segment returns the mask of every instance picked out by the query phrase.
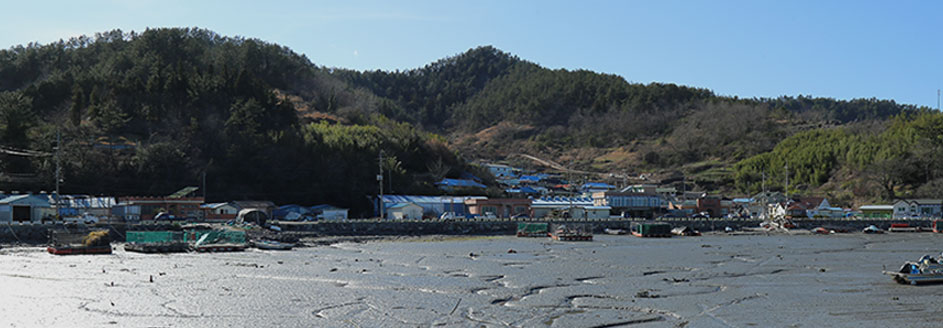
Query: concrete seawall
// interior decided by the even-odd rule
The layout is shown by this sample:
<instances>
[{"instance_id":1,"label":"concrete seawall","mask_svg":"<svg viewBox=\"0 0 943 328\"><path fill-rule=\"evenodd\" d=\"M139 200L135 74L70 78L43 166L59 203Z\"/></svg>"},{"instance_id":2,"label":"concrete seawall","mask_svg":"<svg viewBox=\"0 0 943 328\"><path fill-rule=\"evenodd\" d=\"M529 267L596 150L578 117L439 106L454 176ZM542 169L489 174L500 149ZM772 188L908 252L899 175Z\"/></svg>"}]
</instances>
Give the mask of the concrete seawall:
<instances>
[{"instance_id":1,"label":"concrete seawall","mask_svg":"<svg viewBox=\"0 0 943 328\"><path fill-rule=\"evenodd\" d=\"M440 221L400 221L354 220L335 222L325 222L303 223L286 222L280 224L284 231L299 235L332 236L407 235L511 235L516 233L518 220L470 219L444 222ZM82 225L45 224L47 225L0 225L0 243L9 244L14 243L40 245L49 243L49 232L54 229L61 230L70 230L83 229ZM913 226L929 228L932 223L932 219L893 220L889 219L846 219L842 220L794 220L803 229L812 229L818 227L837 228L858 231L871 224L885 230L893 223L907 223ZM729 227L739 230L745 227L758 227L762 221L751 219L690 219L681 218L660 220L675 227L686 226L705 232L719 230ZM644 221L636 219L618 219L574 220L531 220L525 222L543 222L565 224L590 225L595 233L602 233L605 228L629 229L632 223ZM167 224L119 224L104 224L88 227L92 229L109 229L114 241L124 241L125 232L131 230L179 230L178 226Z\"/></svg>"},{"instance_id":2,"label":"concrete seawall","mask_svg":"<svg viewBox=\"0 0 943 328\"><path fill-rule=\"evenodd\" d=\"M516 233L518 220L481 220L471 219L445 222L439 221L399 221L353 220L342 222L286 223L281 224L284 231L305 232L320 235L406 235L443 234L447 235L468 234L495 235ZM859 231L870 224L886 230L892 223L907 223L912 226L929 227L933 221L928 219L914 220L897 220L883 219L849 220L799 220L795 221L802 229L812 229L817 227L840 228L852 231ZM659 222L670 223L673 227L687 226L700 231L708 231L723 230L726 226L737 230L747 227L758 227L763 220L747 219L666 219ZM605 228L629 229L632 223L645 221L636 219L601 219L597 220L531 220L525 222L542 222L566 224L579 224L592 226L594 233L602 233Z\"/></svg>"}]
</instances>

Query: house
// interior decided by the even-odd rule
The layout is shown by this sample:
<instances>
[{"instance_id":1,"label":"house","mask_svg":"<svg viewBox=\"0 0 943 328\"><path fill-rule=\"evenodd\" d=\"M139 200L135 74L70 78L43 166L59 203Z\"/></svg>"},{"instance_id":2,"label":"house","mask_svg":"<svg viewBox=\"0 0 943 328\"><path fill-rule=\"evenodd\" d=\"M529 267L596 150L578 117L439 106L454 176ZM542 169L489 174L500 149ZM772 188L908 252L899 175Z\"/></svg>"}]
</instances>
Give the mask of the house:
<instances>
[{"instance_id":1,"label":"house","mask_svg":"<svg viewBox=\"0 0 943 328\"><path fill-rule=\"evenodd\" d=\"M810 211L809 216L814 217L818 211L828 211L831 207L829 203L826 198L820 197L799 197L794 201L801 203Z\"/></svg>"},{"instance_id":2,"label":"house","mask_svg":"<svg viewBox=\"0 0 943 328\"><path fill-rule=\"evenodd\" d=\"M505 189L505 193L510 194L516 196L524 196L524 197L528 196L539 195L543 193L537 189L542 187L534 187L524 186L522 187ZM546 192L546 187L542 189Z\"/></svg>"},{"instance_id":3,"label":"house","mask_svg":"<svg viewBox=\"0 0 943 328\"><path fill-rule=\"evenodd\" d=\"M60 195L58 201L54 201L54 195L50 197L52 204L56 206L57 211L61 217L80 216L86 213L98 217L108 217L111 213L111 208L117 204L115 198L111 197L96 197L84 195Z\"/></svg>"},{"instance_id":4,"label":"house","mask_svg":"<svg viewBox=\"0 0 943 328\"><path fill-rule=\"evenodd\" d=\"M465 189L484 189L488 187L474 180L468 179L453 179L445 178L440 181L435 183L441 190L449 191L453 191Z\"/></svg>"},{"instance_id":5,"label":"house","mask_svg":"<svg viewBox=\"0 0 943 328\"><path fill-rule=\"evenodd\" d=\"M325 204L313 206L308 208L310 214L314 216L319 220L348 220L348 209L341 208Z\"/></svg>"},{"instance_id":6,"label":"house","mask_svg":"<svg viewBox=\"0 0 943 328\"><path fill-rule=\"evenodd\" d=\"M657 194L659 189L657 185L651 184L638 184L632 185L626 187L621 190L621 192L626 193L636 193L653 194Z\"/></svg>"},{"instance_id":7,"label":"house","mask_svg":"<svg viewBox=\"0 0 943 328\"><path fill-rule=\"evenodd\" d=\"M597 192L592 194L595 206L609 206L615 212L627 217L640 217L653 218L656 213L662 212L666 205L665 201L659 196L652 191L652 193L624 192L602 191L604 192Z\"/></svg>"},{"instance_id":8,"label":"house","mask_svg":"<svg viewBox=\"0 0 943 328\"><path fill-rule=\"evenodd\" d=\"M685 199L682 198L678 199L672 200L667 203L667 208L671 214L682 214L685 216L689 216L694 215L697 211L698 206L697 203L697 199Z\"/></svg>"},{"instance_id":9,"label":"house","mask_svg":"<svg viewBox=\"0 0 943 328\"><path fill-rule=\"evenodd\" d=\"M809 208L806 203L798 202L788 202L785 207L785 217L791 219L800 219L811 218L809 215Z\"/></svg>"},{"instance_id":10,"label":"house","mask_svg":"<svg viewBox=\"0 0 943 328\"><path fill-rule=\"evenodd\" d=\"M937 217L941 217L941 203L943 200L937 199L900 199L893 204L893 218L916 218Z\"/></svg>"},{"instance_id":11,"label":"house","mask_svg":"<svg viewBox=\"0 0 943 328\"><path fill-rule=\"evenodd\" d=\"M200 207L203 211L205 220L212 220L227 221L235 219L240 209L233 204L226 202L221 203L212 203L201 205Z\"/></svg>"},{"instance_id":12,"label":"house","mask_svg":"<svg viewBox=\"0 0 943 328\"><path fill-rule=\"evenodd\" d=\"M454 213L456 216L463 217L467 215L467 210L465 204L466 199L479 198L488 198L483 196L430 196L408 195L383 195L383 202L387 207L393 204L402 203L413 203L423 207L423 216L438 217L447 212ZM375 208L375 215L379 216L379 210Z\"/></svg>"},{"instance_id":13,"label":"house","mask_svg":"<svg viewBox=\"0 0 943 328\"><path fill-rule=\"evenodd\" d=\"M736 198L731 201L732 205L731 213L738 217L745 217L759 219L765 219L767 210L766 205L761 205L751 198Z\"/></svg>"},{"instance_id":14,"label":"house","mask_svg":"<svg viewBox=\"0 0 943 328\"><path fill-rule=\"evenodd\" d=\"M120 218L131 221L142 220L153 220L157 214L163 212L178 218L198 218L203 215L203 211L200 207L203 203L203 197L122 197L117 199L117 203L112 209L112 214Z\"/></svg>"},{"instance_id":15,"label":"house","mask_svg":"<svg viewBox=\"0 0 943 328\"><path fill-rule=\"evenodd\" d=\"M533 216L531 209L531 199L521 198L497 199L487 199L473 198L465 200L465 204L468 209L469 214L483 216L494 216L498 218L509 218L513 216L520 215L529 217Z\"/></svg>"},{"instance_id":16,"label":"house","mask_svg":"<svg viewBox=\"0 0 943 328\"><path fill-rule=\"evenodd\" d=\"M894 205L864 205L859 207L859 211L861 212L861 216L867 218L889 218L893 217L894 209Z\"/></svg>"},{"instance_id":17,"label":"house","mask_svg":"<svg viewBox=\"0 0 943 328\"><path fill-rule=\"evenodd\" d=\"M390 205L386 209L386 219L405 220L417 220L422 218L423 211L422 207L416 204L412 203L399 203Z\"/></svg>"},{"instance_id":18,"label":"house","mask_svg":"<svg viewBox=\"0 0 943 328\"><path fill-rule=\"evenodd\" d=\"M511 166L500 164L484 164L484 165L494 177L499 178L504 178L515 177L515 172L514 174L515 169Z\"/></svg>"},{"instance_id":19,"label":"house","mask_svg":"<svg viewBox=\"0 0 943 328\"><path fill-rule=\"evenodd\" d=\"M48 195L42 194L37 195L33 194L22 194L18 195L11 195L0 199L0 222L5 223L14 223L12 222L27 223L32 222L37 223L41 222L45 219L51 219L55 217L55 211L50 204Z\"/></svg>"},{"instance_id":20,"label":"house","mask_svg":"<svg viewBox=\"0 0 943 328\"><path fill-rule=\"evenodd\" d=\"M724 208L722 205L722 197L714 195L707 195L707 196L699 198L696 201L697 213L705 213L709 217L725 217L729 212L729 208Z\"/></svg>"},{"instance_id":21,"label":"house","mask_svg":"<svg viewBox=\"0 0 943 328\"><path fill-rule=\"evenodd\" d=\"M243 201L236 201L230 202L234 207L238 209L237 213L240 211L249 209L253 210L257 210L262 212L269 218L273 218L275 210L277 207L272 201L267 201L241 200Z\"/></svg>"},{"instance_id":22,"label":"house","mask_svg":"<svg viewBox=\"0 0 943 328\"><path fill-rule=\"evenodd\" d=\"M588 197L544 197L533 199L531 206L534 218L541 218L550 216L556 213L568 213L569 217L580 218L608 218L610 215L611 207L607 206L598 206L594 205L593 199Z\"/></svg>"},{"instance_id":23,"label":"house","mask_svg":"<svg viewBox=\"0 0 943 328\"><path fill-rule=\"evenodd\" d=\"M584 192L589 193L605 192L611 190L616 189L616 187L607 183L597 182L590 182L582 185L580 189Z\"/></svg>"},{"instance_id":24,"label":"house","mask_svg":"<svg viewBox=\"0 0 943 328\"><path fill-rule=\"evenodd\" d=\"M119 200L117 204L111 208L111 217L124 221L128 221L133 222L141 220L142 206L139 204L133 204L129 202L121 201ZM154 214L151 214L151 218L152 218Z\"/></svg>"}]
</instances>

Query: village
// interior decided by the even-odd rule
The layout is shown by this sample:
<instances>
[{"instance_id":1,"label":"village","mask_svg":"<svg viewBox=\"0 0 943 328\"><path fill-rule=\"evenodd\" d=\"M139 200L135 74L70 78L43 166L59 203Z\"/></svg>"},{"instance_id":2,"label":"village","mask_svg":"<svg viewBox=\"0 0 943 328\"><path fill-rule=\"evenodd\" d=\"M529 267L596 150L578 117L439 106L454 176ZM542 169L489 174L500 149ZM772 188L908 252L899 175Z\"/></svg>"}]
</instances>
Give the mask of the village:
<instances>
[{"instance_id":1,"label":"village","mask_svg":"<svg viewBox=\"0 0 943 328\"><path fill-rule=\"evenodd\" d=\"M604 182L569 183L561 174L536 173L526 174L520 169L501 164L484 164L504 190L504 197L490 197L480 195L486 187L477 177L467 176L463 179L444 179L437 184L444 196L386 194L369 196L374 205L372 215L363 215L363 219L400 220L512 219L647 219L690 218L771 220L777 218L796 220L809 219L899 219L940 217L943 199L901 199L892 204L863 205L856 209L833 207L826 198L789 195L779 192L761 192L749 197L733 198L702 191L679 191L673 187L650 184L633 184L620 187ZM53 193L0 193L0 224L95 223L174 221L199 222L228 222L248 216L257 222L274 221L291 222L340 221L360 218L350 216L350 210L327 204L278 204L264 200L239 200L209 203L200 195L198 187L186 187L175 193L164 196L117 196L57 195Z\"/></svg>"}]
</instances>

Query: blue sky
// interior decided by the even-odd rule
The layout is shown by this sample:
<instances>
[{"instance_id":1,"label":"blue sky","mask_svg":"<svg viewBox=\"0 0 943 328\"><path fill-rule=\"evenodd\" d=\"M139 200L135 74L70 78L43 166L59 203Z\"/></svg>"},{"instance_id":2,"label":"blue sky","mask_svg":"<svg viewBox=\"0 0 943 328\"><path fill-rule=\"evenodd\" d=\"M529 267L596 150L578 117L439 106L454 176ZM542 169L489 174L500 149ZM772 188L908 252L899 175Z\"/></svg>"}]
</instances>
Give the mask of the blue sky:
<instances>
[{"instance_id":1,"label":"blue sky","mask_svg":"<svg viewBox=\"0 0 943 328\"><path fill-rule=\"evenodd\" d=\"M874 97L933 107L937 106L937 89L943 88L943 1L628 1L333 1L126 1L104 0L80 1L0 1L0 48L33 42L45 43L115 29L142 31L149 27L203 27L227 36L244 36L281 44L307 56L318 65L366 70L411 69L480 45L490 45L550 68L585 69L619 75L632 82L667 82L712 89L719 94L751 98L801 94L845 99Z\"/></svg>"}]
</instances>

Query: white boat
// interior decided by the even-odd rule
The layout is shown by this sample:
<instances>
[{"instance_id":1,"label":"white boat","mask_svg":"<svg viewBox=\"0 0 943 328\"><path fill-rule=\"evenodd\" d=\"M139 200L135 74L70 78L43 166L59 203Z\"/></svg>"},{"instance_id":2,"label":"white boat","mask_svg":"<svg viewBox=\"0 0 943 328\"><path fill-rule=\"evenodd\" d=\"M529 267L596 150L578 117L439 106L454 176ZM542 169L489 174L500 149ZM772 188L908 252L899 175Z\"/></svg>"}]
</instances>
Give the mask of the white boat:
<instances>
[{"instance_id":1,"label":"white boat","mask_svg":"<svg viewBox=\"0 0 943 328\"><path fill-rule=\"evenodd\" d=\"M897 283L916 285L926 283L939 283L943 282L943 265L939 260L927 255L915 262L911 261L906 261L898 271L884 271L884 273L892 276Z\"/></svg>"},{"instance_id":2,"label":"white boat","mask_svg":"<svg viewBox=\"0 0 943 328\"><path fill-rule=\"evenodd\" d=\"M611 235L623 235L627 233L627 231L623 229L607 228L603 230L605 231L604 232Z\"/></svg>"},{"instance_id":3,"label":"white boat","mask_svg":"<svg viewBox=\"0 0 943 328\"><path fill-rule=\"evenodd\" d=\"M266 250L291 250L294 245L292 244L269 240L257 240L252 242L253 246L259 249Z\"/></svg>"}]
</instances>

